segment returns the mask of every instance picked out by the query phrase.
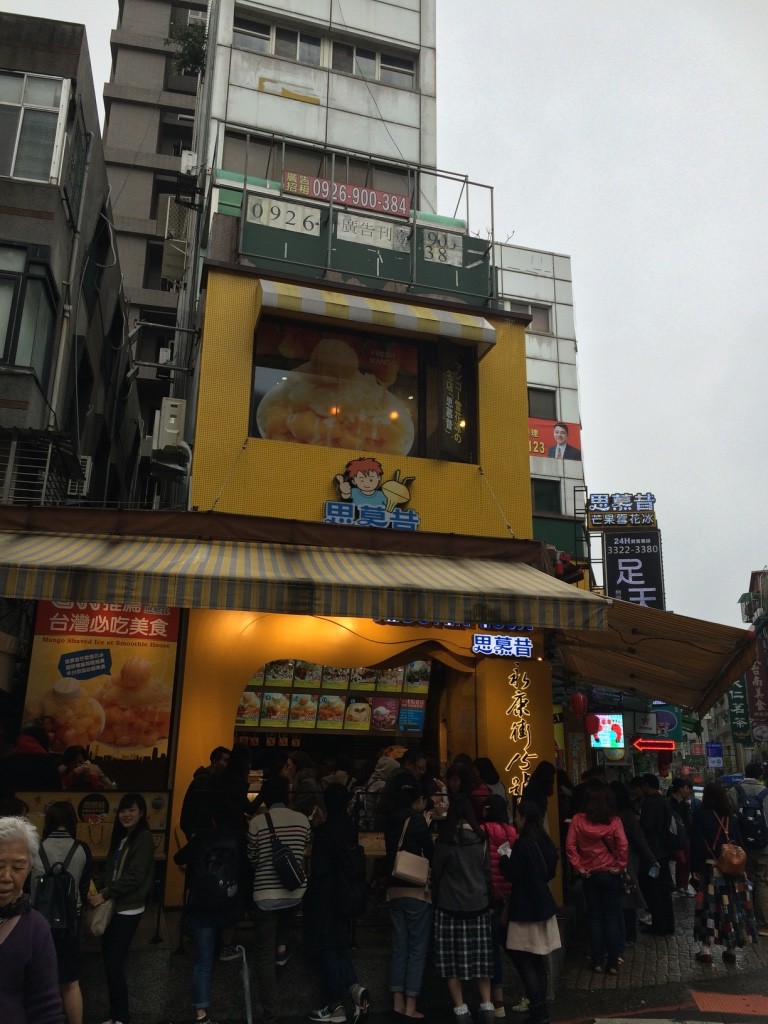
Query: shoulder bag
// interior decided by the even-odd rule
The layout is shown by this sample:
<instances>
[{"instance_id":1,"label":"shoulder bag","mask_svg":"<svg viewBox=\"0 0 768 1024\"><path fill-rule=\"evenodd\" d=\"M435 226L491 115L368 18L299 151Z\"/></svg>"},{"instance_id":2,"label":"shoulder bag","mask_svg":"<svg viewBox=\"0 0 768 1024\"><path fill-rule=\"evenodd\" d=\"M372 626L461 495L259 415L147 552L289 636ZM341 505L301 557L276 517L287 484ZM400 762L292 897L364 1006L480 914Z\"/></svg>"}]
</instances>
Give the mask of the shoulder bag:
<instances>
[{"instance_id":1,"label":"shoulder bag","mask_svg":"<svg viewBox=\"0 0 768 1024\"><path fill-rule=\"evenodd\" d=\"M306 874L302 865L288 846L284 844L277 834L270 814L267 810L265 817L270 836L272 862L279 880L283 888L292 892L306 884Z\"/></svg>"},{"instance_id":2,"label":"shoulder bag","mask_svg":"<svg viewBox=\"0 0 768 1024\"><path fill-rule=\"evenodd\" d=\"M116 903L115 898L109 898L99 905L94 907L87 903L82 912L82 922L84 930L89 934L95 937L103 936L115 913ZM120 877L127 854L125 849L119 860L117 870L114 875L114 880Z\"/></svg>"},{"instance_id":3,"label":"shoulder bag","mask_svg":"<svg viewBox=\"0 0 768 1024\"><path fill-rule=\"evenodd\" d=\"M405 820L395 856L392 874L393 879L407 882L411 884L426 887L429 877L429 860L420 854L414 854L401 848L411 819L409 817Z\"/></svg>"}]
</instances>

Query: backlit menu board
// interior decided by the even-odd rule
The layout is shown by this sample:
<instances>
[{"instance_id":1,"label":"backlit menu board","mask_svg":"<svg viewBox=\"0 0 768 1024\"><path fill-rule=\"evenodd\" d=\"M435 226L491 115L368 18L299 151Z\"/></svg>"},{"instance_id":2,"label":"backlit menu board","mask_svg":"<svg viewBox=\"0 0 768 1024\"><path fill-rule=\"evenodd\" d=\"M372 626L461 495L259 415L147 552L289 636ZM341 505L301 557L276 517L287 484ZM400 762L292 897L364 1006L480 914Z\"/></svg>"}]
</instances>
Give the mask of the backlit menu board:
<instances>
[{"instance_id":1,"label":"backlit menu board","mask_svg":"<svg viewBox=\"0 0 768 1024\"><path fill-rule=\"evenodd\" d=\"M431 670L430 660L417 660L401 666L386 668L341 668L288 659L268 663L254 671L241 695L235 725L247 729L287 729L338 732L362 732L376 734L405 734L419 735L423 732L425 707Z\"/></svg>"}]
</instances>

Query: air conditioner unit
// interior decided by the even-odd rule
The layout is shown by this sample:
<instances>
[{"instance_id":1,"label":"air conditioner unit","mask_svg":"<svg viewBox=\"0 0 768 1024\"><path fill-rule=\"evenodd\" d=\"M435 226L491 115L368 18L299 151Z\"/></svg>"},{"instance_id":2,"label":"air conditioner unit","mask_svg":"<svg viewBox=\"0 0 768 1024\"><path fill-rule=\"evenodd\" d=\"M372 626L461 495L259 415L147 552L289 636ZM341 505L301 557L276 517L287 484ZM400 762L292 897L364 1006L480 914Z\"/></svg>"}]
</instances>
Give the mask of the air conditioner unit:
<instances>
[{"instance_id":1,"label":"air conditioner unit","mask_svg":"<svg viewBox=\"0 0 768 1024\"><path fill-rule=\"evenodd\" d=\"M92 456L80 456L79 460L84 479L82 480L69 480L67 488L67 496L73 498L83 498L87 496L89 487L92 468Z\"/></svg>"},{"instance_id":2,"label":"air conditioner unit","mask_svg":"<svg viewBox=\"0 0 768 1024\"><path fill-rule=\"evenodd\" d=\"M158 353L158 363L165 364L172 362L173 348L171 347L160 347Z\"/></svg>"},{"instance_id":3,"label":"air conditioner unit","mask_svg":"<svg viewBox=\"0 0 768 1024\"><path fill-rule=\"evenodd\" d=\"M184 433L186 410L186 401L182 399L162 398L161 408L155 415L153 434L153 450L161 450L167 448L181 447Z\"/></svg>"},{"instance_id":4,"label":"air conditioner unit","mask_svg":"<svg viewBox=\"0 0 768 1024\"><path fill-rule=\"evenodd\" d=\"M188 209L177 202L176 198L170 194L161 194L158 199L157 214L157 234L162 234L164 239L186 240L187 233Z\"/></svg>"}]
</instances>

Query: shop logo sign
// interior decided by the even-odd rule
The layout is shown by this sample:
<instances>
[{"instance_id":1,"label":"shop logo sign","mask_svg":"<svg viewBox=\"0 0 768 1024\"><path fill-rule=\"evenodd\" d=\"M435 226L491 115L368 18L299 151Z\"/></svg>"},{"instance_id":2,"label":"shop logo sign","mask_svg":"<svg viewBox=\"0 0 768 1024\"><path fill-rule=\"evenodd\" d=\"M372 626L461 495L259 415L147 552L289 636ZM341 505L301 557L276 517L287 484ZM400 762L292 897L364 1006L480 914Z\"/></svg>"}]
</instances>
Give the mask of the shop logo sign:
<instances>
[{"instance_id":1,"label":"shop logo sign","mask_svg":"<svg viewBox=\"0 0 768 1024\"><path fill-rule=\"evenodd\" d=\"M494 635L475 633L473 637L472 653L496 656L506 656L518 658L532 658L532 640L527 637L513 637L502 635Z\"/></svg>"},{"instance_id":2,"label":"shop logo sign","mask_svg":"<svg viewBox=\"0 0 768 1024\"><path fill-rule=\"evenodd\" d=\"M325 502L323 522L337 525L366 526L414 531L420 526L420 517L415 510L401 507L409 503L411 496L409 488L415 477L402 477L399 469L395 470L391 478L385 480L382 464L376 458L360 458L349 461L341 472L332 479L338 495L338 500Z\"/></svg>"}]
</instances>

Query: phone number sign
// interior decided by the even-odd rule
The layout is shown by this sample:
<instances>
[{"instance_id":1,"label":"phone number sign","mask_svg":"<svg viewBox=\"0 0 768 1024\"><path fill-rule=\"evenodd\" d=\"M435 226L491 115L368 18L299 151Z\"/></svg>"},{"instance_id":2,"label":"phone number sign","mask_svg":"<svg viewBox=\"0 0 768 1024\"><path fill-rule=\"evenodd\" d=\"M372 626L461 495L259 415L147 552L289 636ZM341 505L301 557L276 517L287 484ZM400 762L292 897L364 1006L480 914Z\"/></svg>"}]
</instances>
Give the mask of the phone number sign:
<instances>
[{"instance_id":1,"label":"phone number sign","mask_svg":"<svg viewBox=\"0 0 768 1024\"><path fill-rule=\"evenodd\" d=\"M399 217L408 217L410 213L410 204L408 196L379 190L367 187L288 171L283 171L283 191L310 199L335 203Z\"/></svg>"}]
</instances>

